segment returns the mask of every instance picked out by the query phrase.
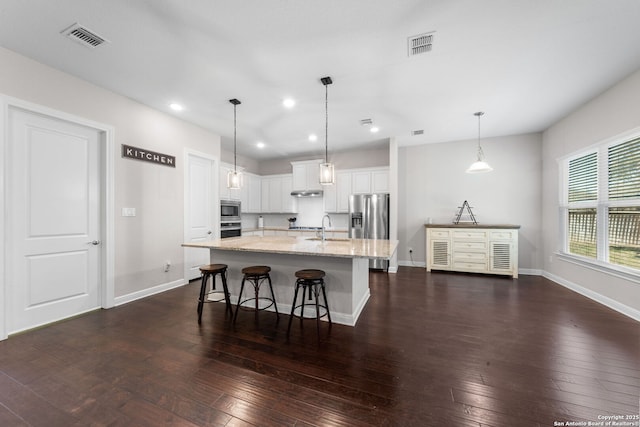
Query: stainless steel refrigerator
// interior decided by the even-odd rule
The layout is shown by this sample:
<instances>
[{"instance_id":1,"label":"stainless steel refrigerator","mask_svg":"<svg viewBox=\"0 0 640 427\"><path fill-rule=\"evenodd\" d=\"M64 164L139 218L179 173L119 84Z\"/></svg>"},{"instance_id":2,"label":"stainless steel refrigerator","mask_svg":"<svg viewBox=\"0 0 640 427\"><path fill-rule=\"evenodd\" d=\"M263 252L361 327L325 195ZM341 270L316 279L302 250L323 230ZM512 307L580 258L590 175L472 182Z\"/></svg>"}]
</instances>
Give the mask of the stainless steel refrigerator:
<instances>
[{"instance_id":1,"label":"stainless steel refrigerator","mask_svg":"<svg viewBox=\"0 0 640 427\"><path fill-rule=\"evenodd\" d=\"M363 194L351 195L349 199L349 238L378 239L389 240L389 194L383 193L378 194ZM369 267L373 269L388 269L389 260L377 260L371 259Z\"/></svg>"}]
</instances>

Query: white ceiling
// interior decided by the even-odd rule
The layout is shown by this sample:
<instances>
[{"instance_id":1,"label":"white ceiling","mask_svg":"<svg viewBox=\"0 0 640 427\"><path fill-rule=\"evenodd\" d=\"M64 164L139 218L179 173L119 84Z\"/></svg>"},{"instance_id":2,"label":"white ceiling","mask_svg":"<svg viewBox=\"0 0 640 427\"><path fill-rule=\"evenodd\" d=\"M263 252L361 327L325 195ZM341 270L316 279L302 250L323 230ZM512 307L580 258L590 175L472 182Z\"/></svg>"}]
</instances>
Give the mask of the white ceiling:
<instances>
[{"instance_id":1,"label":"white ceiling","mask_svg":"<svg viewBox=\"0 0 640 427\"><path fill-rule=\"evenodd\" d=\"M238 153L258 159L323 153L325 117L323 76L332 76L334 84L329 87L329 151L366 147L395 136L401 146L477 138L478 124L474 112L483 110L482 137L542 131L580 105L640 67L640 0L188 0L1 0L0 5L0 45L111 90L222 134L224 149L233 147L233 107L227 100L237 97L243 103L238 106ZM60 31L77 22L109 40L106 44L91 50L62 36ZM434 31L434 50L421 56L407 57L407 37ZM382 130L375 136L359 121L369 118ZM298 102L292 110L282 108L282 100L290 95ZM184 104L186 109L178 114L167 108L170 101ZM306 139L312 131L320 137L314 144ZM412 130L424 129L424 136L411 136ZM267 144L263 151L254 147L258 140Z\"/></svg>"}]
</instances>

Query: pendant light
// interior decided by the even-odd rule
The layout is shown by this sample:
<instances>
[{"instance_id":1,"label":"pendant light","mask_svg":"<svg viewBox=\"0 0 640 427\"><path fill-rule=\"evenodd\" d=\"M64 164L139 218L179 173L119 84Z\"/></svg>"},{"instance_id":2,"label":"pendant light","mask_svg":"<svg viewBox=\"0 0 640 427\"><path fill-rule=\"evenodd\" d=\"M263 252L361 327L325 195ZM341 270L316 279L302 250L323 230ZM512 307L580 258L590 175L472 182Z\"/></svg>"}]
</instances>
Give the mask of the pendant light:
<instances>
[{"instance_id":1,"label":"pendant light","mask_svg":"<svg viewBox=\"0 0 640 427\"><path fill-rule=\"evenodd\" d=\"M335 181L334 169L334 165L328 161L328 85L332 84L332 80L331 77L324 77L320 79L322 83L325 87L325 162L319 165L319 181L321 185L333 185Z\"/></svg>"},{"instance_id":2,"label":"pendant light","mask_svg":"<svg viewBox=\"0 0 640 427\"><path fill-rule=\"evenodd\" d=\"M494 169L486 162L484 158L484 154L482 148L480 144L480 119L484 112L477 112L473 114L478 117L478 138L477 159L466 171L466 173L480 173L489 172Z\"/></svg>"},{"instance_id":3,"label":"pendant light","mask_svg":"<svg viewBox=\"0 0 640 427\"><path fill-rule=\"evenodd\" d=\"M242 186L242 174L237 172L236 155L236 135L237 131L236 112L236 106L242 103L239 100L234 98L228 101L234 106L234 169L228 172L227 179L227 187L230 189L240 189Z\"/></svg>"}]
</instances>

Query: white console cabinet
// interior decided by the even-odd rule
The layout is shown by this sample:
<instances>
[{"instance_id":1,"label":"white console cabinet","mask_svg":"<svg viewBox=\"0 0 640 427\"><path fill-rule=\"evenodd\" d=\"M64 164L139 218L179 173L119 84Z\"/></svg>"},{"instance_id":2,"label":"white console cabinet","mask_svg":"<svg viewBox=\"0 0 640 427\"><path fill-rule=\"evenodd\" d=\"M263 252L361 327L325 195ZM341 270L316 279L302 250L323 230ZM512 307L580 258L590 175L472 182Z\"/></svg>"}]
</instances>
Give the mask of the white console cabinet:
<instances>
[{"instance_id":1,"label":"white console cabinet","mask_svg":"<svg viewBox=\"0 0 640 427\"><path fill-rule=\"evenodd\" d=\"M426 224L426 271L440 270L492 274L510 275L514 278L518 278L518 225L480 225Z\"/></svg>"}]
</instances>

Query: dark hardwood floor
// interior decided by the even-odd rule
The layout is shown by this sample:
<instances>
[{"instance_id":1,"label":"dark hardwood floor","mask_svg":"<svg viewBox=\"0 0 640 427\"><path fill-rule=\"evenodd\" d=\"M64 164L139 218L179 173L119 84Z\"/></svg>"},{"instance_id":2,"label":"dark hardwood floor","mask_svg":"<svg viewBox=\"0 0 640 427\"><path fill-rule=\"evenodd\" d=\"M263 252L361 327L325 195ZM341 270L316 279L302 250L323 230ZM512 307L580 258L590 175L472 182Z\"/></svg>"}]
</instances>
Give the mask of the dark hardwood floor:
<instances>
[{"instance_id":1,"label":"dark hardwood floor","mask_svg":"<svg viewBox=\"0 0 640 427\"><path fill-rule=\"evenodd\" d=\"M109 310L102 310L8 338L0 344L0 426L492 426L552 426L569 421L599 422L604 415L638 416L640 389L640 324L541 277L522 276L518 279L462 274L426 273L424 269L403 267L397 274L371 273L371 298L356 327L322 324L320 343L312 320L303 329L294 321L289 342L286 338L287 314L276 323L274 313L261 313L257 325L251 313L241 312L234 328L223 304L206 304L201 327L197 324L196 301L200 284L196 283Z\"/></svg>"}]
</instances>

